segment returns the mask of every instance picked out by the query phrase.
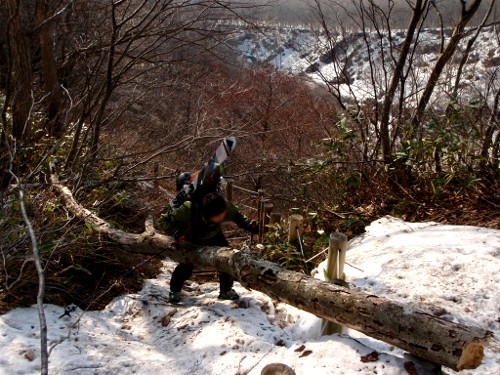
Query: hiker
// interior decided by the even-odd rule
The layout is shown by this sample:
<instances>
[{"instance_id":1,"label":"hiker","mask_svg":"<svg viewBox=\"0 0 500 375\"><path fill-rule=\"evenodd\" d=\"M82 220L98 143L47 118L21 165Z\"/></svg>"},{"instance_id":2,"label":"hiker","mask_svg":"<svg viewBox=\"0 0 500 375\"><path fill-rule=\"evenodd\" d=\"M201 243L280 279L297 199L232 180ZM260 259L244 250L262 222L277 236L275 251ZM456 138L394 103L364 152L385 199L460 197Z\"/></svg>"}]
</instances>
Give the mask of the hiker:
<instances>
[{"instance_id":1,"label":"hiker","mask_svg":"<svg viewBox=\"0 0 500 375\"><path fill-rule=\"evenodd\" d=\"M221 222L232 221L240 227L245 229L254 234L258 234L258 227L256 221L251 221L244 215L230 202L226 201L220 193L213 192L204 196L200 202L186 201L179 207L168 213L161 215L159 222L160 226L166 234L173 236L176 241L185 240L204 246L228 246L229 244L221 229ZM178 303L180 299L180 292L184 282L190 278L194 267L193 262L187 259L185 263L180 263L175 269L171 278L169 299L171 303ZM219 299L228 300L237 300L240 296L233 290L233 279L231 275L223 272L219 272L220 290Z\"/></svg>"}]
</instances>

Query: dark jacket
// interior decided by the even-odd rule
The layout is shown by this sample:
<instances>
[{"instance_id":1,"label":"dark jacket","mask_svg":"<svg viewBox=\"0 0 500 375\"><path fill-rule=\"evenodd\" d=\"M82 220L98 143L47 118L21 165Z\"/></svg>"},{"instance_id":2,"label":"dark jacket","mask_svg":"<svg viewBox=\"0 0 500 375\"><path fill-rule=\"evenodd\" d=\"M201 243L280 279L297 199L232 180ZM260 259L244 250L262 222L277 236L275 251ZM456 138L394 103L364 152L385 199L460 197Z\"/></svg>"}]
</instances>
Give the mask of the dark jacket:
<instances>
[{"instance_id":1,"label":"dark jacket","mask_svg":"<svg viewBox=\"0 0 500 375\"><path fill-rule=\"evenodd\" d=\"M201 244L208 242L215 237L222 233L220 224L206 221L203 217L198 207L194 207L193 202L187 201L180 207L160 216L159 223L162 230L168 235L173 236L176 232L180 231L185 234L187 240L194 243ZM232 221L242 228L247 228L250 224L250 220L240 212L238 208L230 202L227 202L227 212L226 221Z\"/></svg>"}]
</instances>

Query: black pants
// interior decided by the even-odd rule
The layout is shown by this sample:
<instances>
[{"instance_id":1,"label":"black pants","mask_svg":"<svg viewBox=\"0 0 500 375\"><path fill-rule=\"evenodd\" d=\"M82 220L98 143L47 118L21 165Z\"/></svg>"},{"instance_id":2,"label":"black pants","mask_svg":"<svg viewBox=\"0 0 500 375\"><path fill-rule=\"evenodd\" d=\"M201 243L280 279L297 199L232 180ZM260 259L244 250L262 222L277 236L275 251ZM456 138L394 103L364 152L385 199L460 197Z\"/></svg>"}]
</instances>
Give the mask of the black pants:
<instances>
[{"instance_id":1,"label":"black pants","mask_svg":"<svg viewBox=\"0 0 500 375\"><path fill-rule=\"evenodd\" d=\"M170 290L173 292L180 292L185 281L191 277L194 267L193 263L180 263L175 269L172 275L170 283ZM232 276L228 274L223 272L219 272L220 292L223 293L227 292L232 289L234 281ZM228 246L229 243L221 231L219 234L207 241L203 241L202 246Z\"/></svg>"}]
</instances>

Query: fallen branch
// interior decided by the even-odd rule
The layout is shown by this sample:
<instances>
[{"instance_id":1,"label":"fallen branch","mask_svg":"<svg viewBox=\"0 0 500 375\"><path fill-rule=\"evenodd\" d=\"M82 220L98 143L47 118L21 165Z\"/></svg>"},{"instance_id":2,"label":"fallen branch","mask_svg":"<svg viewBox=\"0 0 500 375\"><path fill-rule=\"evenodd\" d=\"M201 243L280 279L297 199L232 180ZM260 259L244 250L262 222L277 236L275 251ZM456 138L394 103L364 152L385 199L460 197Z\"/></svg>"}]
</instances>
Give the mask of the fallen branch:
<instances>
[{"instance_id":1,"label":"fallen branch","mask_svg":"<svg viewBox=\"0 0 500 375\"><path fill-rule=\"evenodd\" d=\"M314 314L319 317L351 328L405 350L416 356L456 370L477 368L481 363L483 356L483 347L493 334L482 328L451 322L405 305L322 281L301 273L291 271L256 256L250 251L215 247L198 248L193 245L187 244L182 250L169 252L168 257L176 261L184 261L186 257L192 259L196 264L213 267L220 271L229 273L245 287L260 291L275 299ZM76 202L69 188L61 185L54 176L52 180L55 189L68 209L75 215L91 225L94 231L122 245L129 251L152 254L171 245L172 239L154 230L151 220L147 222L145 233L133 234L119 230Z\"/></svg>"}]
</instances>

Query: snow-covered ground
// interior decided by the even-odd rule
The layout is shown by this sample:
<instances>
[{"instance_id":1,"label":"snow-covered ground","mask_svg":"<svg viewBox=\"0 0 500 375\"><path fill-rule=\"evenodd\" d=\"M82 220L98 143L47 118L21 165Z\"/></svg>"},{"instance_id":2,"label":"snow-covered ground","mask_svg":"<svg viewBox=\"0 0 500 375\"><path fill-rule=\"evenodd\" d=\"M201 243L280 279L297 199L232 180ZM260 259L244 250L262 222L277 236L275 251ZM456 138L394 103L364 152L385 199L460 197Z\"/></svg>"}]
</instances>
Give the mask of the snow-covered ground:
<instances>
[{"instance_id":1,"label":"snow-covered ground","mask_svg":"<svg viewBox=\"0 0 500 375\"><path fill-rule=\"evenodd\" d=\"M168 294L168 280L175 264L165 260L163 273L156 279L145 281L142 292L117 298L102 311L74 312L71 317L58 318L63 314L63 308L51 305L46 306L50 344L53 348L50 358L50 374L259 374L266 364L280 362L288 364L299 374L408 374L403 365L408 361L399 350L350 330L343 335L319 336L320 319L283 304L275 305L271 299L261 293L236 287L242 298L239 304L217 301L217 283L189 284L182 304L174 307L165 302ZM347 261L364 271L346 267L347 278L353 287L420 307L447 318L488 328L500 338L500 231L471 227L439 225L434 223L409 223L388 217L372 223L364 235L351 241ZM33 307L14 310L0 317L0 374L35 374L39 368L37 310ZM500 373L500 348L485 350L486 357L480 368L462 374L492 375ZM360 358L376 350L381 353L375 362L362 362ZM455 374L450 369L444 369L446 374Z\"/></svg>"}]
</instances>

